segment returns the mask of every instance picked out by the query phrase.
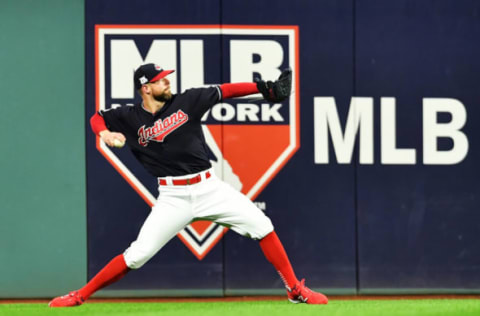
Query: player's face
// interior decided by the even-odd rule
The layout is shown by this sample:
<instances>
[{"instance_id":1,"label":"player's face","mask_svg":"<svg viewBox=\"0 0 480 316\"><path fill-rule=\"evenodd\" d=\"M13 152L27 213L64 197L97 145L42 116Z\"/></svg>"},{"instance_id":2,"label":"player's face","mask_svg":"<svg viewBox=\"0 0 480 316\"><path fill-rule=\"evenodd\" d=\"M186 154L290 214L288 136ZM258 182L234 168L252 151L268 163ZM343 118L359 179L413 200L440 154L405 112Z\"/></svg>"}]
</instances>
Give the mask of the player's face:
<instances>
[{"instance_id":1,"label":"player's face","mask_svg":"<svg viewBox=\"0 0 480 316\"><path fill-rule=\"evenodd\" d=\"M168 79L167 78L163 78L159 80L151 83L150 82L152 90L152 95L155 100L162 102L164 102L171 99L172 95L170 88L170 83Z\"/></svg>"}]
</instances>

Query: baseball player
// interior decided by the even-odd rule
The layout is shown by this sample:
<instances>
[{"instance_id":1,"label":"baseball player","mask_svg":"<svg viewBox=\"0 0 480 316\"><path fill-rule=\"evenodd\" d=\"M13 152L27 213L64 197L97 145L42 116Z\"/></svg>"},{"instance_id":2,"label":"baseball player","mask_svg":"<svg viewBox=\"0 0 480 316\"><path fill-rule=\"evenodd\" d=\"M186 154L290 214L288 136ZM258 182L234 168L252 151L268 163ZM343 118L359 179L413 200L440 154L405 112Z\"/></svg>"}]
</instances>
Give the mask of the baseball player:
<instances>
[{"instance_id":1,"label":"baseball player","mask_svg":"<svg viewBox=\"0 0 480 316\"><path fill-rule=\"evenodd\" d=\"M201 119L204 113L223 99L261 93L268 101L279 102L287 98L291 91L291 70L285 70L275 82L259 81L255 83L228 83L206 88L194 88L177 95L171 93L169 80L165 77L174 70L165 70L154 63L141 65L134 73L134 84L143 101L139 104L101 111L92 116L90 123L94 132L109 146L121 146L126 142L135 156L148 172L158 179L159 195L137 238L124 253L115 257L83 287L66 295L55 298L48 305L52 307L80 306L95 292L120 279L132 269L139 269L185 226L196 220L208 220L227 226L241 235L257 240L266 258L274 267L284 282L289 300L294 303L327 304L327 297L306 287L304 279L299 281L296 277L286 253L269 218L244 195L216 176L208 158L207 147L201 125Z\"/></svg>"}]
</instances>

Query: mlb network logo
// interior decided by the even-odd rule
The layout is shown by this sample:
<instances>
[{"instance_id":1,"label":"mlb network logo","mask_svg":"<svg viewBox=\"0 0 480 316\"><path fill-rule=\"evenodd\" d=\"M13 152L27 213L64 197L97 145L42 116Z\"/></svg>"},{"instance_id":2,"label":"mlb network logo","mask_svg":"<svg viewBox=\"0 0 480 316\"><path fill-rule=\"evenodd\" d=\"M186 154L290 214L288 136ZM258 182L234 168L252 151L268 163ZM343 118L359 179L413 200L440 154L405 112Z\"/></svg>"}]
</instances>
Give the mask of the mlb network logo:
<instances>
[{"instance_id":1,"label":"mlb network logo","mask_svg":"<svg viewBox=\"0 0 480 316\"><path fill-rule=\"evenodd\" d=\"M134 70L143 63L155 63L166 69L177 70L169 76L172 93L180 93L188 88L214 85L229 82L251 82L256 78L275 80L283 68L291 67L293 74L292 96L281 103L269 103L263 100L254 102L246 98L224 100L206 113L202 120L205 137L211 153L211 161L217 175L254 200L282 168L299 147L299 95L298 30L297 26L183 25L96 25L95 31L96 89L96 110L132 105L141 101L134 88L133 77ZM189 225L177 235L199 260L203 259L228 230L217 224L205 221L198 221ZM128 162L97 138L97 148L141 197L152 207L157 198L145 187L146 179L132 172Z\"/></svg>"}]
</instances>

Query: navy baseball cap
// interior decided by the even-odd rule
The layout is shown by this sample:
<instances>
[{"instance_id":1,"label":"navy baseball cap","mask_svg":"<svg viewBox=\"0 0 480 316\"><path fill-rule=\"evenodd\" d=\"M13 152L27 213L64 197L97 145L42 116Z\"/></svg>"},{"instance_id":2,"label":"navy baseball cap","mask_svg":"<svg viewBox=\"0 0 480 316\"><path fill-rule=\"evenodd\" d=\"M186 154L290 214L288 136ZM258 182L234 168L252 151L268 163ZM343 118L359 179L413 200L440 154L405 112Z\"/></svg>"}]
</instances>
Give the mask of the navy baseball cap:
<instances>
[{"instance_id":1,"label":"navy baseball cap","mask_svg":"<svg viewBox=\"0 0 480 316\"><path fill-rule=\"evenodd\" d=\"M150 82L154 82L159 80L163 78L175 70L164 70L159 66L153 63L148 63L150 64L145 64L137 68L134 74L134 83L137 90L141 88L142 85Z\"/></svg>"}]
</instances>

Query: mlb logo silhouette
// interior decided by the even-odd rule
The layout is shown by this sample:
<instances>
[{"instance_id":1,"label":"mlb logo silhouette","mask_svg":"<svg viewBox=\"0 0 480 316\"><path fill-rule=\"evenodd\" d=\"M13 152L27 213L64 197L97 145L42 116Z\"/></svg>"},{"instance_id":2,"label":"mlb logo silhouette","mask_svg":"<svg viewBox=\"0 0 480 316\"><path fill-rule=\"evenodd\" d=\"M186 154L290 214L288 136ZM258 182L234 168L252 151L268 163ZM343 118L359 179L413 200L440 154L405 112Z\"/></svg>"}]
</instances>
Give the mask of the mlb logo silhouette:
<instances>
[{"instance_id":1,"label":"mlb logo silhouette","mask_svg":"<svg viewBox=\"0 0 480 316\"><path fill-rule=\"evenodd\" d=\"M254 200L282 168L299 147L298 27L293 26L186 25L96 25L95 31L96 87L96 111L121 106L130 106L141 101L134 88L133 73L138 66L145 63L156 63L164 69L173 69L177 71L169 75L172 93L180 93L188 88L207 86L230 82L251 82L256 78L267 80L276 80L284 68L291 67L293 75L292 96L281 103L270 103L261 99L261 95L225 100L213 106L203 117L203 129L210 151L212 165L217 175ZM131 157L111 149L97 137L97 148L139 195L151 206L155 203L155 196L145 183L151 183L152 177L140 172ZM203 259L229 229L211 222L199 221L189 225L177 235L199 260Z\"/></svg>"}]
</instances>

